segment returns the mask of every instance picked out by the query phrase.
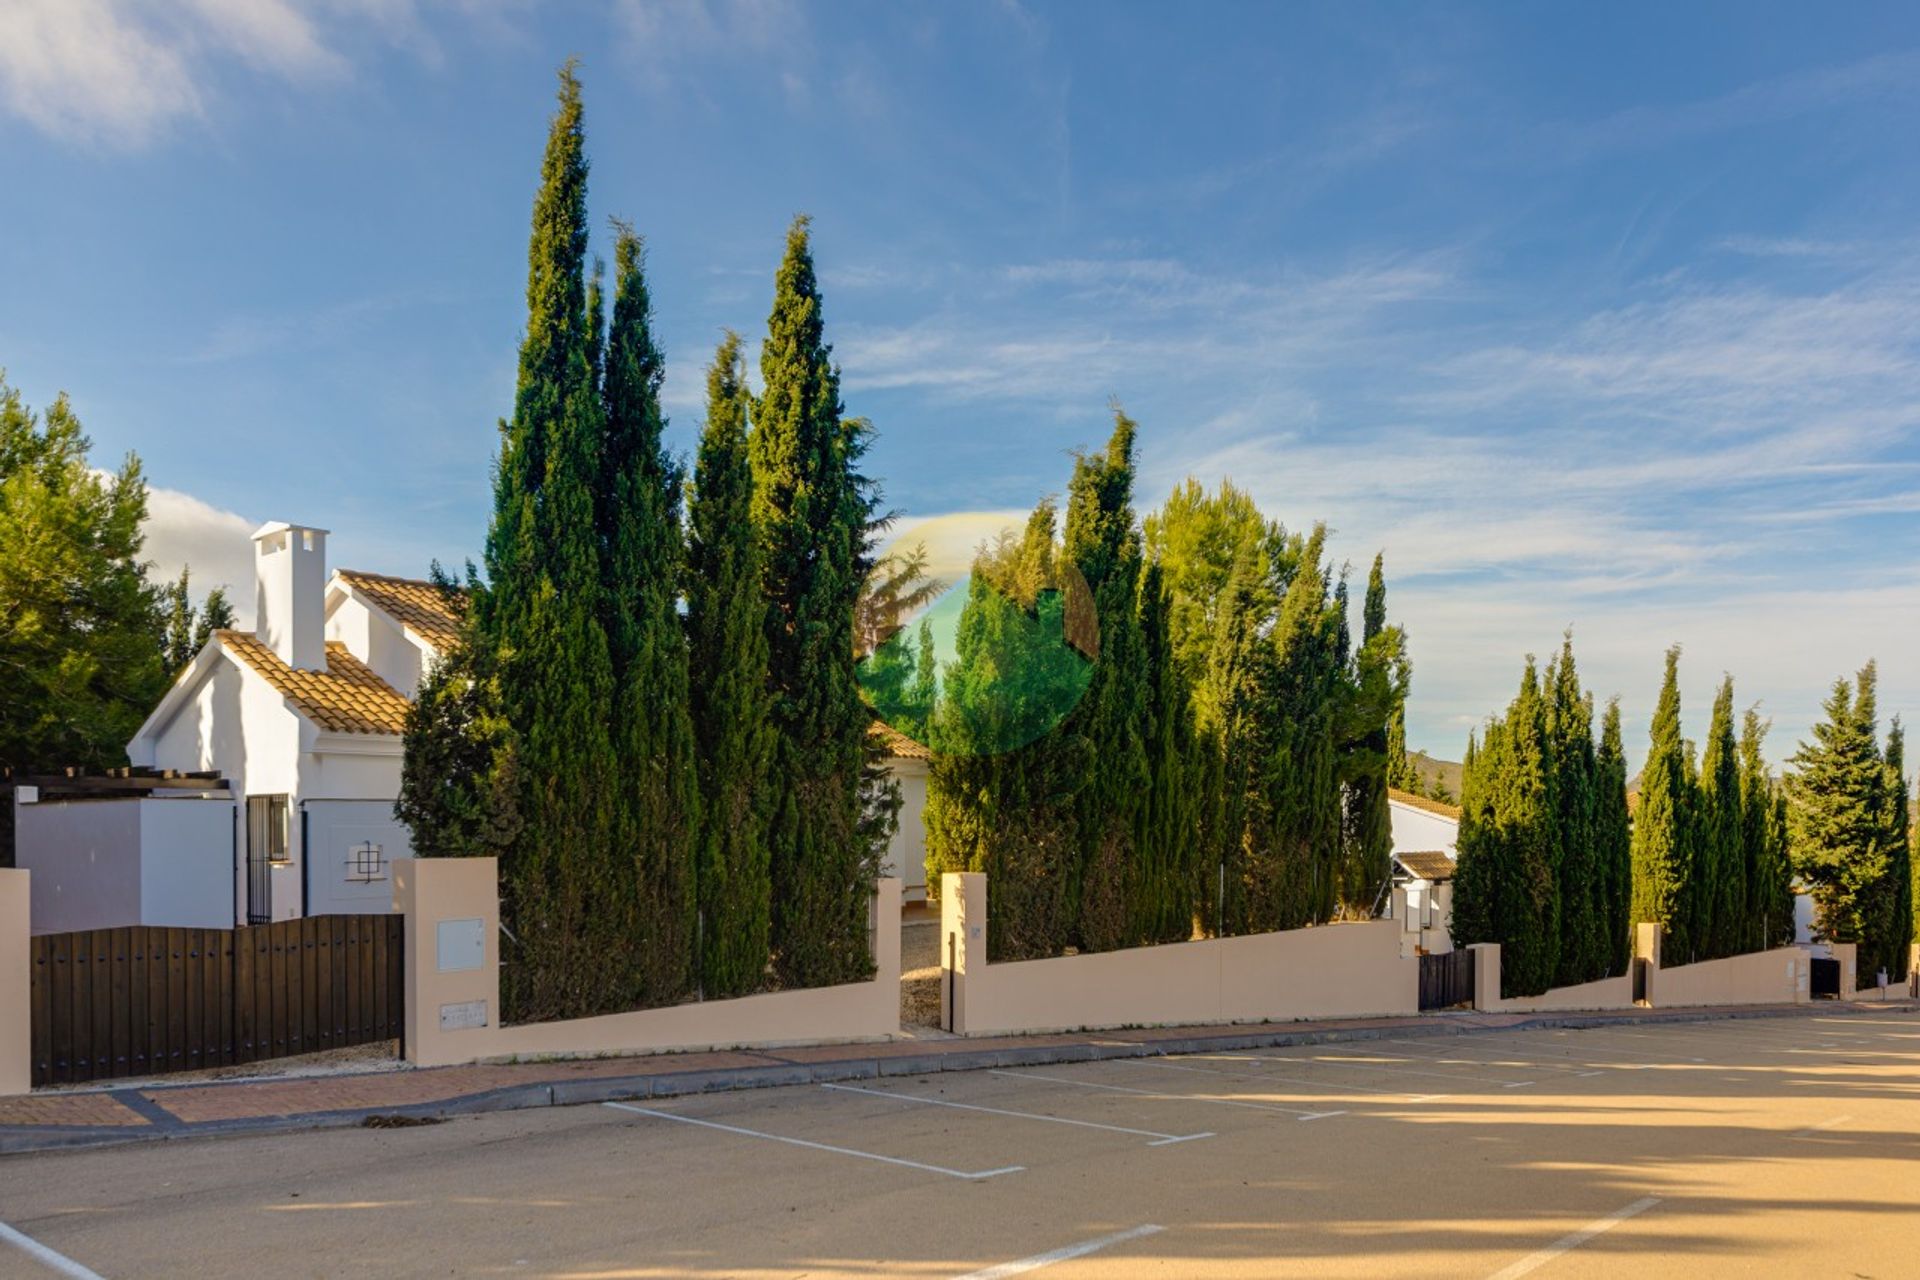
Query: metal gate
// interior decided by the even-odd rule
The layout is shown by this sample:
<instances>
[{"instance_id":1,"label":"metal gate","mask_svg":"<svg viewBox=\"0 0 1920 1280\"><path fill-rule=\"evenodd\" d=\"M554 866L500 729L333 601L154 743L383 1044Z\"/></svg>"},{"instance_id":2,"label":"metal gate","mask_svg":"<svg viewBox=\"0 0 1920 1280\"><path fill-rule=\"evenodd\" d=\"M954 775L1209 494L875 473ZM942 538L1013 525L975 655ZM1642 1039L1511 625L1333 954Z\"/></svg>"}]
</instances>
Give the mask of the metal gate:
<instances>
[{"instance_id":1,"label":"metal gate","mask_svg":"<svg viewBox=\"0 0 1920 1280\"><path fill-rule=\"evenodd\" d=\"M1460 949L1448 953L1419 956L1419 1009L1424 1010L1450 1008L1459 1005L1470 1005L1474 999L1475 953L1467 949Z\"/></svg>"}]
</instances>

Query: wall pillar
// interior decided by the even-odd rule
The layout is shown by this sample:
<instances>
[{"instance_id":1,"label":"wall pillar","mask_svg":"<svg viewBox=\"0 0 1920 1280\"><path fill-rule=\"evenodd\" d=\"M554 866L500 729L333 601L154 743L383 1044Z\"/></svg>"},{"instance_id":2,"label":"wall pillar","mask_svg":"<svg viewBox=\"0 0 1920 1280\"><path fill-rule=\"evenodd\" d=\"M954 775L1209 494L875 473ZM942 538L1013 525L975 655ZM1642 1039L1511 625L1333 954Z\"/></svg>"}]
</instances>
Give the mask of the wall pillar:
<instances>
[{"instance_id":1,"label":"wall pillar","mask_svg":"<svg viewBox=\"0 0 1920 1280\"><path fill-rule=\"evenodd\" d=\"M941 919L940 942L943 973L942 991L945 1007L942 1012L948 1029L958 1034L967 1034L966 989L970 968L977 973L987 965L987 877L982 873L943 873L941 884Z\"/></svg>"},{"instance_id":2,"label":"wall pillar","mask_svg":"<svg viewBox=\"0 0 1920 1280\"><path fill-rule=\"evenodd\" d=\"M31 1057L30 870L0 868L0 1096L29 1093L31 1086Z\"/></svg>"},{"instance_id":3,"label":"wall pillar","mask_svg":"<svg viewBox=\"0 0 1920 1280\"><path fill-rule=\"evenodd\" d=\"M392 861L393 910L405 916L405 1056L418 1066L432 1066L472 1061L477 1055L464 1039L486 1040L485 1029L499 1027L499 906L496 858L399 858Z\"/></svg>"},{"instance_id":4,"label":"wall pillar","mask_svg":"<svg viewBox=\"0 0 1920 1280\"><path fill-rule=\"evenodd\" d=\"M1841 968L1838 998L1844 1000L1852 999L1857 991L1857 943L1830 943L1829 948L1832 958L1840 962Z\"/></svg>"},{"instance_id":5,"label":"wall pillar","mask_svg":"<svg viewBox=\"0 0 1920 1280\"><path fill-rule=\"evenodd\" d=\"M1473 1007L1477 1012L1497 1012L1501 1005L1501 945L1496 943L1469 944L1468 950L1474 953L1474 984Z\"/></svg>"}]
</instances>

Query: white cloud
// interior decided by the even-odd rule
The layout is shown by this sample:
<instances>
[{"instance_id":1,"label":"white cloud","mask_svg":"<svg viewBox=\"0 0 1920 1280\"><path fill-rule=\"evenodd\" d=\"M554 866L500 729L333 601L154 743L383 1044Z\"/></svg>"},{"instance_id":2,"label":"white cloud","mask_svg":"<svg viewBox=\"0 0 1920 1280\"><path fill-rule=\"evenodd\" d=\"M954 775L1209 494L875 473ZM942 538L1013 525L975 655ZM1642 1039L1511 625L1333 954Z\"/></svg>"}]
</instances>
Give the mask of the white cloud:
<instances>
[{"instance_id":1,"label":"white cloud","mask_svg":"<svg viewBox=\"0 0 1920 1280\"><path fill-rule=\"evenodd\" d=\"M235 62L259 75L299 84L335 82L350 74L350 62L337 46L344 26L364 28L431 61L439 54L421 24L417 0L9 0L0 6L0 105L52 137L131 150L150 144L179 122L207 118L216 102L215 72ZM513 0L464 0L456 6L478 20Z\"/></svg>"},{"instance_id":2,"label":"white cloud","mask_svg":"<svg viewBox=\"0 0 1920 1280\"><path fill-rule=\"evenodd\" d=\"M252 533L259 523L231 511L223 510L179 490L149 487L145 555L152 565L150 576L154 581L172 581L185 568L190 568L193 593L198 599L213 587L224 587L240 627L251 628L255 602Z\"/></svg>"},{"instance_id":3,"label":"white cloud","mask_svg":"<svg viewBox=\"0 0 1920 1280\"><path fill-rule=\"evenodd\" d=\"M1024 510L993 510L959 511L921 517L902 517L890 531L883 551L905 550L924 543L929 554L928 573L952 586L970 572L975 553L982 544L990 542L1004 530L1023 528L1030 513Z\"/></svg>"}]
</instances>

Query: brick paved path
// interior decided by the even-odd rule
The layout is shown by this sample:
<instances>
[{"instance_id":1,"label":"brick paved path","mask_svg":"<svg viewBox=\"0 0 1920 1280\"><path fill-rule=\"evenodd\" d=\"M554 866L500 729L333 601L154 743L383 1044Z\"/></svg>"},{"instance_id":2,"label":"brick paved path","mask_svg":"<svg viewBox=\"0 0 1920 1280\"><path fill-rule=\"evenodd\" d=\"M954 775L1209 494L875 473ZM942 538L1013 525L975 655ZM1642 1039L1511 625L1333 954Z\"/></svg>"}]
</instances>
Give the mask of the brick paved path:
<instances>
[{"instance_id":1,"label":"brick paved path","mask_svg":"<svg viewBox=\"0 0 1920 1280\"><path fill-rule=\"evenodd\" d=\"M1229 1026L1183 1027L990 1038L956 1038L738 1051L419 1069L393 1068L318 1076L51 1090L0 1099L0 1153L176 1136L360 1123L372 1115L430 1116L765 1086L1105 1058L1372 1039L1385 1034L1459 1034L1521 1026L1562 1027L1615 1023L1788 1016L1895 1009L1920 1013L1920 1001L1861 1001L1805 1005L1526 1016L1454 1013L1405 1017Z\"/></svg>"}]
</instances>

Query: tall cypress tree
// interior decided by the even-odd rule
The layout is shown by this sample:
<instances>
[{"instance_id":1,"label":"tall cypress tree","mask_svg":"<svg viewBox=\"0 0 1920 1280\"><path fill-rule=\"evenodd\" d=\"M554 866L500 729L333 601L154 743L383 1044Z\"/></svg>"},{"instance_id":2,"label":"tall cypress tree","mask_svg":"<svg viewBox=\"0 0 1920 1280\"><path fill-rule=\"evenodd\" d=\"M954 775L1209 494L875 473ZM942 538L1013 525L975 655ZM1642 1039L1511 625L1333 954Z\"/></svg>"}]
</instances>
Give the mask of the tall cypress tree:
<instances>
[{"instance_id":1,"label":"tall cypress tree","mask_svg":"<svg viewBox=\"0 0 1920 1280\"><path fill-rule=\"evenodd\" d=\"M727 333L708 372L706 421L698 446L689 516L685 625L690 658L689 682L702 812L695 857L701 987L709 997L749 994L765 983L770 949L771 890L764 795L774 743L767 672L766 608L759 546L752 520L753 479L748 453L748 404L738 334Z\"/></svg>"},{"instance_id":2,"label":"tall cypress tree","mask_svg":"<svg viewBox=\"0 0 1920 1280\"><path fill-rule=\"evenodd\" d=\"M1142 548L1133 508L1135 423L1116 408L1113 431L1105 450L1077 457L1070 483L1062 552L1092 593L1099 630L1099 654L1086 695L1068 727L1092 749L1086 753L1092 770L1078 793L1077 832L1080 844L1074 894L1080 946L1088 950L1110 950L1126 943L1131 882L1139 873L1137 839L1150 777L1143 731L1148 721L1148 680L1138 601Z\"/></svg>"},{"instance_id":3,"label":"tall cypress tree","mask_svg":"<svg viewBox=\"0 0 1920 1280\"><path fill-rule=\"evenodd\" d=\"M1619 699L1610 699L1604 716L1596 760L1593 827L1596 882L1602 888L1596 895L1596 909L1599 914L1600 953L1605 963L1605 976L1627 973L1632 954L1632 822L1627 801L1627 776Z\"/></svg>"},{"instance_id":4,"label":"tall cypress tree","mask_svg":"<svg viewBox=\"0 0 1920 1280\"><path fill-rule=\"evenodd\" d=\"M1793 900L1791 876L1778 819L1781 809L1780 787L1768 770L1763 755L1763 741L1769 725L1750 707L1744 714L1740 741L1741 843L1744 883L1742 950L1761 950L1790 943L1793 936Z\"/></svg>"},{"instance_id":5,"label":"tall cypress tree","mask_svg":"<svg viewBox=\"0 0 1920 1280\"><path fill-rule=\"evenodd\" d=\"M615 686L612 727L622 784L615 799L615 842L633 857L636 893L629 899L629 962L634 972L636 1003L655 1004L676 999L693 987L695 926L694 865L698 809L694 732L690 712L687 644L677 605L685 552L681 522L682 473L664 447L665 418L659 401L665 361L655 341L640 240L628 225L616 223L614 304L602 358L605 429L595 496L603 553L603 618Z\"/></svg>"},{"instance_id":6,"label":"tall cypress tree","mask_svg":"<svg viewBox=\"0 0 1920 1280\"><path fill-rule=\"evenodd\" d=\"M1787 782L1793 868L1814 896L1816 928L1825 940L1858 944L1860 970L1865 976L1890 959L1886 952L1894 926L1887 833L1886 768L1875 741L1876 671L1871 662L1859 672L1853 685L1838 680L1825 703L1825 721L1814 725L1812 742L1803 742L1791 762L1795 767Z\"/></svg>"},{"instance_id":7,"label":"tall cypress tree","mask_svg":"<svg viewBox=\"0 0 1920 1280\"><path fill-rule=\"evenodd\" d=\"M1169 623L1169 597L1158 560L1147 563L1140 585L1140 625L1143 637L1148 716L1143 743L1149 771L1137 832L1139 874L1135 876L1129 910L1129 943L1185 941L1192 936L1194 916L1196 829L1195 794L1195 747L1191 693L1173 653Z\"/></svg>"},{"instance_id":8,"label":"tall cypress tree","mask_svg":"<svg viewBox=\"0 0 1920 1280\"><path fill-rule=\"evenodd\" d=\"M1739 778L1738 750L1733 727L1733 683L1730 676L1723 679L1713 705L1700 779L1698 843L1692 889L1697 906L1695 926L1703 958L1720 958L1744 951L1742 932L1748 923L1743 914L1747 899L1744 810Z\"/></svg>"},{"instance_id":9,"label":"tall cypress tree","mask_svg":"<svg viewBox=\"0 0 1920 1280\"><path fill-rule=\"evenodd\" d=\"M1557 947L1555 985L1573 985L1601 978L1607 971L1604 936L1604 903L1596 833L1596 760L1593 736L1591 698L1580 686L1569 632L1547 672L1547 762L1553 826L1554 901L1552 911Z\"/></svg>"},{"instance_id":10,"label":"tall cypress tree","mask_svg":"<svg viewBox=\"0 0 1920 1280\"><path fill-rule=\"evenodd\" d=\"M1700 943L1694 931L1694 909L1689 887L1693 877L1693 839L1689 827L1691 782L1688 767L1688 749L1682 737L1677 670L1679 647L1668 649L1663 683L1652 722L1650 748L1642 774L1642 782L1632 830L1632 922L1658 922L1667 928L1662 960L1669 965L1688 963L1701 957Z\"/></svg>"},{"instance_id":11,"label":"tall cypress tree","mask_svg":"<svg viewBox=\"0 0 1920 1280\"><path fill-rule=\"evenodd\" d=\"M602 410L593 377L586 289L586 165L579 84L571 62L561 72L560 104L550 131L529 245L528 315L513 416L504 429L495 477L495 509L486 544L489 589L475 601L477 641L490 652L484 665L497 672L501 715L516 731L524 826L501 860L502 913L508 934L502 974L503 1013L519 1021L574 1016L626 1008L633 992L630 971L618 957L626 941L620 913L607 905L627 901L636 890L631 858L614 844L612 803L620 776L605 718L615 685L600 612L602 578L594 493L603 436Z\"/></svg>"},{"instance_id":12,"label":"tall cypress tree","mask_svg":"<svg viewBox=\"0 0 1920 1280\"><path fill-rule=\"evenodd\" d=\"M1393 783L1393 726L1400 724L1400 765L1405 766L1403 718L1408 679L1404 640L1398 628L1387 627L1383 554L1377 554L1370 571L1363 607L1361 645L1353 661L1347 703L1349 713L1342 769L1347 848L1341 893L1343 903L1351 913L1370 913L1391 875L1392 830L1387 791Z\"/></svg>"},{"instance_id":13,"label":"tall cypress tree","mask_svg":"<svg viewBox=\"0 0 1920 1280\"><path fill-rule=\"evenodd\" d=\"M1555 933L1552 809L1548 762L1548 714L1535 663L1530 656L1518 694L1503 719L1491 720L1478 744L1471 743L1463 775L1463 808L1452 911L1452 934L1458 946L1490 941L1501 945L1502 993L1509 997L1536 995L1552 986L1558 965L1559 940Z\"/></svg>"},{"instance_id":14,"label":"tall cypress tree","mask_svg":"<svg viewBox=\"0 0 1920 1280\"><path fill-rule=\"evenodd\" d=\"M777 741L769 775L774 963L783 985L801 987L861 980L872 971L866 912L880 856L862 819L869 715L858 692L853 617L869 564L868 535L876 504L855 466L864 444L863 426L843 419L838 373L825 340L820 291L810 248L808 219L800 217L790 227L761 358L763 390L756 404L750 448L754 479L753 512L764 559L769 676Z\"/></svg>"},{"instance_id":15,"label":"tall cypress tree","mask_svg":"<svg viewBox=\"0 0 1920 1280\"><path fill-rule=\"evenodd\" d=\"M1913 892L1911 850L1911 815L1904 765L1904 729L1896 716L1889 727L1884 756L1886 777L1884 787L1885 815L1883 836L1887 868L1883 893L1887 903L1881 955L1892 984L1906 980L1913 920Z\"/></svg>"}]
</instances>

